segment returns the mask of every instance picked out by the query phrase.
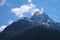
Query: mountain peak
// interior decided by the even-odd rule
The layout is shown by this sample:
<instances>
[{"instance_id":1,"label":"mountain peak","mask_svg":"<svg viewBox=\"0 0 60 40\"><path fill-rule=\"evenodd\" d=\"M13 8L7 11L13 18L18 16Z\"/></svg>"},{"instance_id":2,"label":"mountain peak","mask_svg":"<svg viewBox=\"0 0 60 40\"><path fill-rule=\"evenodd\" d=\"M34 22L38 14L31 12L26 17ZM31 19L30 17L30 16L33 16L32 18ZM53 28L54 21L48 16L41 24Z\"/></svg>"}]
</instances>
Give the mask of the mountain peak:
<instances>
[{"instance_id":1,"label":"mountain peak","mask_svg":"<svg viewBox=\"0 0 60 40\"><path fill-rule=\"evenodd\" d=\"M33 14L35 15L39 15L40 13L41 12L37 11Z\"/></svg>"},{"instance_id":2,"label":"mountain peak","mask_svg":"<svg viewBox=\"0 0 60 40\"><path fill-rule=\"evenodd\" d=\"M36 15L40 14L43 14L44 12L45 11L41 8L42 9L36 9L34 14L38 14Z\"/></svg>"},{"instance_id":3,"label":"mountain peak","mask_svg":"<svg viewBox=\"0 0 60 40\"><path fill-rule=\"evenodd\" d=\"M40 22L44 22L44 23L48 22L48 20L52 21L53 23L53 21L47 14L46 15L44 11L42 14L38 11L37 10L31 18L31 20L37 21Z\"/></svg>"}]
</instances>

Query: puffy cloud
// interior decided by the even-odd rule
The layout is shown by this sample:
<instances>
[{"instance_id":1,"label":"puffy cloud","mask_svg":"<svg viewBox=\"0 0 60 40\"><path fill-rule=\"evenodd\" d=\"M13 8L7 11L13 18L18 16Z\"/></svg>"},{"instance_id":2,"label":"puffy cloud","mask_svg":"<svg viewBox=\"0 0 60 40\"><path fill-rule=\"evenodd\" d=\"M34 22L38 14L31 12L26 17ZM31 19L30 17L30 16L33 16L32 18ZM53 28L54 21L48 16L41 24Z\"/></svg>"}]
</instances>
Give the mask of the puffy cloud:
<instances>
[{"instance_id":1,"label":"puffy cloud","mask_svg":"<svg viewBox=\"0 0 60 40\"><path fill-rule=\"evenodd\" d=\"M39 9L37 8L35 8L30 11L30 12L33 16L34 14L34 13L38 11L40 14L43 14L44 11L43 8Z\"/></svg>"},{"instance_id":2,"label":"puffy cloud","mask_svg":"<svg viewBox=\"0 0 60 40\"><path fill-rule=\"evenodd\" d=\"M30 12L31 16L32 15L37 11L39 11L42 15L43 9L39 10L41 9L36 8L36 5L32 4L26 4L28 5L23 5L19 8L14 8L13 7L12 12L16 14L16 16L20 17L24 17L25 15L24 16L25 12ZM41 12L41 10L42 10L42 11Z\"/></svg>"},{"instance_id":3,"label":"puffy cloud","mask_svg":"<svg viewBox=\"0 0 60 40\"><path fill-rule=\"evenodd\" d=\"M27 4L29 5L23 5L19 8L13 8L12 11L13 12L18 16L20 17L24 17L25 15L24 14L25 12L29 12L31 9L35 7L35 5L31 4Z\"/></svg>"},{"instance_id":4,"label":"puffy cloud","mask_svg":"<svg viewBox=\"0 0 60 40\"><path fill-rule=\"evenodd\" d=\"M31 16L37 11L39 11L41 15L43 12L43 8L41 8L41 10L35 7L37 6L31 3L32 1L33 0L28 0L29 4L20 6L19 8L13 8L11 11L17 15L15 16L21 17L25 17L25 15L26 17L25 12L29 13L28 12L32 15ZM28 15L27 14L27 16L28 16Z\"/></svg>"},{"instance_id":5,"label":"puffy cloud","mask_svg":"<svg viewBox=\"0 0 60 40\"><path fill-rule=\"evenodd\" d=\"M0 27L0 32L1 32L8 26L4 25Z\"/></svg>"},{"instance_id":6,"label":"puffy cloud","mask_svg":"<svg viewBox=\"0 0 60 40\"><path fill-rule=\"evenodd\" d=\"M9 20L8 23L8 24L12 24L14 21L13 20Z\"/></svg>"},{"instance_id":7,"label":"puffy cloud","mask_svg":"<svg viewBox=\"0 0 60 40\"><path fill-rule=\"evenodd\" d=\"M6 0L1 0L0 5L1 6L3 6L6 2Z\"/></svg>"}]
</instances>

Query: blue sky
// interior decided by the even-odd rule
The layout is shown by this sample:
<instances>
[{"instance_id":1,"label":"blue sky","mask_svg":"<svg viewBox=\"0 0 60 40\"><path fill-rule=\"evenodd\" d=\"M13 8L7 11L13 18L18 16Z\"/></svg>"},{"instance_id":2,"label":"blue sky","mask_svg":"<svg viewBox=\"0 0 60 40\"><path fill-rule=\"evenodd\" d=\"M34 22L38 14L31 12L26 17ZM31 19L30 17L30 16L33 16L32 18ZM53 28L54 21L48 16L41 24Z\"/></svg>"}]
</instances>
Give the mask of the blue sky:
<instances>
[{"instance_id":1,"label":"blue sky","mask_svg":"<svg viewBox=\"0 0 60 40\"><path fill-rule=\"evenodd\" d=\"M4 25L8 25L10 20L10 23L12 20L12 22L17 20L20 19L17 15L16 17L16 13L15 15L11 10L14 8L19 8L20 6L29 4L28 0L0 0L0 26ZM32 0L32 2L31 3L35 5L36 5L36 6L38 9L43 8L46 14L52 19L57 22L60 22L60 0ZM28 17L27 15L26 17Z\"/></svg>"}]
</instances>

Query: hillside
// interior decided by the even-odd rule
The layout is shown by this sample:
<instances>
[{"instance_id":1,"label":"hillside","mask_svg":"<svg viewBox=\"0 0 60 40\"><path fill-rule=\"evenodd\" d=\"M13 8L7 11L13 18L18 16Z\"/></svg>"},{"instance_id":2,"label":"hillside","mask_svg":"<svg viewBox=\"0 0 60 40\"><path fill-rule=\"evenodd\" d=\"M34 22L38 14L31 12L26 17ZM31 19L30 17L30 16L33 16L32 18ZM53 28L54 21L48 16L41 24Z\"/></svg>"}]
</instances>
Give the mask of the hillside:
<instances>
[{"instance_id":1,"label":"hillside","mask_svg":"<svg viewBox=\"0 0 60 40\"><path fill-rule=\"evenodd\" d=\"M60 40L60 31L51 29L52 28L45 27L45 25L33 25L35 26L28 27L21 30L15 31L17 32L9 33L3 36L0 40Z\"/></svg>"},{"instance_id":2,"label":"hillside","mask_svg":"<svg viewBox=\"0 0 60 40\"><path fill-rule=\"evenodd\" d=\"M1 34L0 32L0 40L60 40L60 23L58 23L52 20L49 16L45 14L45 12L42 13L44 14L41 14L37 11L31 18L27 18L25 17L22 19L20 19L14 22L10 25L9 24Z\"/></svg>"}]
</instances>

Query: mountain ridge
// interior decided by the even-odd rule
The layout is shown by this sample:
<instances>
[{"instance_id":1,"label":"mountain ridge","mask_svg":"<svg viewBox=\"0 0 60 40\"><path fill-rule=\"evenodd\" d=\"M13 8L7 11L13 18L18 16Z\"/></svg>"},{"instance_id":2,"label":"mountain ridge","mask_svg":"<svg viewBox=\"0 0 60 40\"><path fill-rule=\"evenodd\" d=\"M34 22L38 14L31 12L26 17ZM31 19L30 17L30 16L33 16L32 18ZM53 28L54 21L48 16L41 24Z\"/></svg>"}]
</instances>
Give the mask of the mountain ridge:
<instances>
[{"instance_id":1,"label":"mountain ridge","mask_svg":"<svg viewBox=\"0 0 60 40\"><path fill-rule=\"evenodd\" d=\"M12 24L7 26L7 28L5 28L5 30L0 34L0 40L13 40L14 39L14 40L17 40L18 39L18 40L27 40L28 37L28 40L35 40L41 38L41 40L44 40L45 38L44 39L42 37L45 37L47 35L46 40L50 40L50 39L53 40L55 38L57 40L57 39L60 39L59 37L60 37L60 34L59 33L60 33L60 26L59 25L60 25L60 23L57 23L52 20L48 15L45 14L45 12L43 12L43 14L39 14L39 12L36 12L31 18L26 18L25 16L24 18L14 22ZM18 35L18 36L15 36L15 35ZM36 38L36 35L38 38ZM27 35L27 33L29 34ZM33 34L33 37L32 34ZM48 21L48 20L50 20ZM18 33L16 34L16 33ZM20 33L22 33L20 34ZM24 34L24 33L26 33ZM34 34L34 33L36 33ZM39 33L41 33L39 34ZM35 37L34 36L35 35ZM42 35L40 36L40 35ZM50 36L50 35L52 35ZM27 36L25 37L25 36ZM54 37L54 36L56 36ZM31 37L29 38L29 37ZM49 37L51 37L49 38ZM34 30L34 31L33 30ZM31 33L31 34L30 33ZM22 34L22 35L21 34ZM29 35L30 34L30 35ZM48 34L48 35L47 34ZM58 35L57 35L58 34ZM29 36L28 35L29 35ZM30 35L31 35L31 36ZM52 37L53 36L53 37ZM57 37L58 36L58 37ZM17 38L16 37L17 37ZM30 39L31 38L31 39ZM35 38L35 39L34 39Z\"/></svg>"}]
</instances>

